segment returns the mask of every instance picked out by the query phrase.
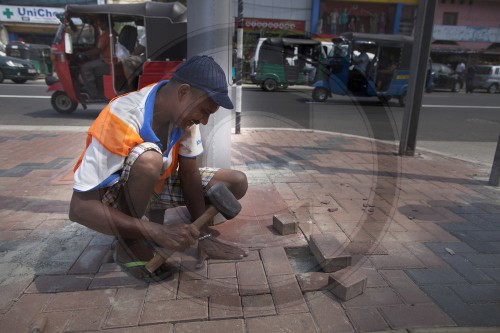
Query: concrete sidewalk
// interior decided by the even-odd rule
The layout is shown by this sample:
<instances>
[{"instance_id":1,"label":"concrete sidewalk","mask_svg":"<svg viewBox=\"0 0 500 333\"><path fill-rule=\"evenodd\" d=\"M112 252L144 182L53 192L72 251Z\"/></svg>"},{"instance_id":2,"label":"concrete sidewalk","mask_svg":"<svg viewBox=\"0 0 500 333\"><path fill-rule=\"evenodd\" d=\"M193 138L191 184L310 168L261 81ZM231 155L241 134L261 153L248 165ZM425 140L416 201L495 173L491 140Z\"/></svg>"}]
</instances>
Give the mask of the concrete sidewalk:
<instances>
[{"instance_id":1,"label":"concrete sidewalk","mask_svg":"<svg viewBox=\"0 0 500 333\"><path fill-rule=\"evenodd\" d=\"M232 135L232 165L247 174L251 186L242 201L243 209L237 219L215 226L223 238L250 249L249 256L240 261L209 260L203 269L195 270L192 253L176 254L172 261L177 268L174 276L160 283L147 284L129 277L112 260L109 252L114 237L100 235L68 220L67 214L72 188L72 166L83 148L86 134L82 132L18 131L1 130L0 135L1 162L0 167L1 200L0 224L0 332L27 332L32 322L44 316L48 320L43 332L105 331L110 332L366 332L393 330L400 332L494 332L500 329L500 190L475 179L476 165L430 153L423 153L411 158L397 157L395 146L343 135L291 130L243 130L242 135ZM307 247L311 234L334 235L352 256L351 269L369 277L364 294L344 302L329 292L323 272ZM273 228L273 215L294 211L300 223L299 233L281 236Z\"/></svg>"}]
</instances>

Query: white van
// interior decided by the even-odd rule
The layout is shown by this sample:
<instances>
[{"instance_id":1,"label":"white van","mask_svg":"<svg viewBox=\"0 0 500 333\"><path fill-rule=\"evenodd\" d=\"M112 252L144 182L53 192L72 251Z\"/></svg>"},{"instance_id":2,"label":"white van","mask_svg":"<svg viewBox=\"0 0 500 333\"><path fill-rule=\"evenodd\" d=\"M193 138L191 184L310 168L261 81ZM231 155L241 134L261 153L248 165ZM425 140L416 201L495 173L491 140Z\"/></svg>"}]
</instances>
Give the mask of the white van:
<instances>
[{"instance_id":1,"label":"white van","mask_svg":"<svg viewBox=\"0 0 500 333\"><path fill-rule=\"evenodd\" d=\"M474 77L473 82L473 90L480 89L484 89L491 93L496 93L500 91L500 65L477 65L476 68Z\"/></svg>"}]
</instances>

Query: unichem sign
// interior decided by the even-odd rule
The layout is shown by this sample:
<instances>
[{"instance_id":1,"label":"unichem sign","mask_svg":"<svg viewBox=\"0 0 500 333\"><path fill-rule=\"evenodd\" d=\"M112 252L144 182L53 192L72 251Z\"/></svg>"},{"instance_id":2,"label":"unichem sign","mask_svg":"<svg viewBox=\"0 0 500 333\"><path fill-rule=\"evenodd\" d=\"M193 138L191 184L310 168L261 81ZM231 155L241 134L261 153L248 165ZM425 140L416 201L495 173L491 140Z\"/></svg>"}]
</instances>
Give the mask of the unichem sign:
<instances>
[{"instance_id":1,"label":"unichem sign","mask_svg":"<svg viewBox=\"0 0 500 333\"><path fill-rule=\"evenodd\" d=\"M10 6L0 5L0 22L5 23L13 22L26 23L59 24L59 21L55 14L60 14L64 13L64 8L37 7L29 6Z\"/></svg>"}]
</instances>

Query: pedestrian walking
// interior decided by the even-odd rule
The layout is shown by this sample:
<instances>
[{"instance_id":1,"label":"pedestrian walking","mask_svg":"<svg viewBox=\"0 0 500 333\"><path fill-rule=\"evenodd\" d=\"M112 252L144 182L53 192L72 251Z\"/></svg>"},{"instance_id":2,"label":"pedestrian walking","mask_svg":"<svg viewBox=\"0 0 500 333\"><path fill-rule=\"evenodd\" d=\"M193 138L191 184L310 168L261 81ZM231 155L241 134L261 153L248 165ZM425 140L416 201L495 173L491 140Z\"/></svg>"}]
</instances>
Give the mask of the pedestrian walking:
<instances>
[{"instance_id":1,"label":"pedestrian walking","mask_svg":"<svg viewBox=\"0 0 500 333\"><path fill-rule=\"evenodd\" d=\"M474 90L473 83L473 82L476 70L475 69L475 65L471 65L467 68L466 73L466 93L473 93L473 88Z\"/></svg>"},{"instance_id":2,"label":"pedestrian walking","mask_svg":"<svg viewBox=\"0 0 500 333\"><path fill-rule=\"evenodd\" d=\"M456 67L455 71L458 75L458 79L460 84L460 89L462 89L464 84L464 76L466 67L464 63L462 62L460 62Z\"/></svg>"}]
</instances>

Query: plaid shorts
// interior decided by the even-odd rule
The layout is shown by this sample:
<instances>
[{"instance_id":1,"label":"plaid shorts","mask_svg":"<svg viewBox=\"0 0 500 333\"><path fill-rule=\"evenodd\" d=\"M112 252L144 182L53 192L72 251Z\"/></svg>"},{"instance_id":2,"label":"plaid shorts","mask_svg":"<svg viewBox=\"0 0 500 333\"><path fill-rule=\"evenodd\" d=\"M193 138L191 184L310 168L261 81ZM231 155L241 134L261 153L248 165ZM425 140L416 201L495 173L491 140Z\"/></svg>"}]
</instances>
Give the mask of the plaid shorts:
<instances>
[{"instance_id":1,"label":"plaid shorts","mask_svg":"<svg viewBox=\"0 0 500 333\"><path fill-rule=\"evenodd\" d=\"M128 180L131 168L139 156L145 152L150 150L154 150L161 154L162 154L159 148L156 144L149 142L145 142L134 147L126 159L118 182L108 188L102 198L102 202L107 205L114 208L118 208L118 200L121 190ZM149 207L150 210L165 209L185 205L185 203L177 171L175 171L166 181L165 185L162 192L159 195L154 193L150 198ZM205 167L199 169L201 177L203 191L206 192L208 184L215 174L220 169Z\"/></svg>"}]
</instances>

